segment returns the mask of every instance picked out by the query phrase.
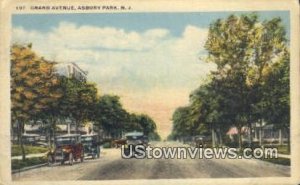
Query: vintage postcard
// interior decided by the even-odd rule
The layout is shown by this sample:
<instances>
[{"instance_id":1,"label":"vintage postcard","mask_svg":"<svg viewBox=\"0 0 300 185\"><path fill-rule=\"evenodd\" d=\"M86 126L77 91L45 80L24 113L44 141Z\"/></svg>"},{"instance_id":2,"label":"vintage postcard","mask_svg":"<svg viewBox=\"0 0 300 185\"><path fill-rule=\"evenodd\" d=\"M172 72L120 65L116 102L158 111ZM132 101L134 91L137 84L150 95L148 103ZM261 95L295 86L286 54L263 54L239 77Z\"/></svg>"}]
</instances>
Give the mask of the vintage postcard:
<instances>
[{"instance_id":1,"label":"vintage postcard","mask_svg":"<svg viewBox=\"0 0 300 185\"><path fill-rule=\"evenodd\" d=\"M191 184L281 184L296 185L300 183L300 116L299 14L299 5L297 0L269 1L225 1L220 0L200 1L169 0L89 1L37 1L33 0L17 1L1 0L1 7L0 118L0 167L0 184Z\"/></svg>"}]
</instances>

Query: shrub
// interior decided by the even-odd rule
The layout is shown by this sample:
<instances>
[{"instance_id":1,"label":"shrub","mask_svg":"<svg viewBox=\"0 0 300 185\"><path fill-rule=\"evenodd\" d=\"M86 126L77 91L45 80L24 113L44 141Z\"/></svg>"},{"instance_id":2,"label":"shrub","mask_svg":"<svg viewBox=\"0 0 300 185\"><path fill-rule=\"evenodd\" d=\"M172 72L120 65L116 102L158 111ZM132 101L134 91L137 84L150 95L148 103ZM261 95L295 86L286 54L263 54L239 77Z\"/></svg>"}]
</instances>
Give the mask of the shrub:
<instances>
[{"instance_id":1,"label":"shrub","mask_svg":"<svg viewBox=\"0 0 300 185\"><path fill-rule=\"evenodd\" d=\"M106 142L103 144L103 148L111 148L111 142Z\"/></svg>"}]
</instances>

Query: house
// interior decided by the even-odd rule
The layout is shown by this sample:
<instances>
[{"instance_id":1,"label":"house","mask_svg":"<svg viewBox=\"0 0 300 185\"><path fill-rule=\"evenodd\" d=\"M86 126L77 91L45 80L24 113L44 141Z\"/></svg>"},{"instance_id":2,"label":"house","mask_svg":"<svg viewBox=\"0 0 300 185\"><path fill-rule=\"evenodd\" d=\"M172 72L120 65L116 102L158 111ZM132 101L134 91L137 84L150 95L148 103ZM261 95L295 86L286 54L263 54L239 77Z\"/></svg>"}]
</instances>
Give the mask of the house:
<instances>
[{"instance_id":1,"label":"house","mask_svg":"<svg viewBox=\"0 0 300 185\"><path fill-rule=\"evenodd\" d=\"M277 128L272 124L266 124L264 123L261 125L257 123L253 123L252 126L252 138L253 142L261 142L264 144L286 144L287 140L288 134ZM248 142L250 137L250 131L249 127L245 126L241 128L242 137L242 141L244 142ZM226 135L230 137L231 140L233 140L233 136L237 134L238 134L238 130L236 127L232 127L227 131Z\"/></svg>"},{"instance_id":2,"label":"house","mask_svg":"<svg viewBox=\"0 0 300 185\"><path fill-rule=\"evenodd\" d=\"M54 66L55 70L56 73L60 75L64 76L68 78L76 78L78 80L82 81L86 81L87 79L87 71L82 70L76 63L72 62L67 62L65 63L58 63Z\"/></svg>"}]
</instances>

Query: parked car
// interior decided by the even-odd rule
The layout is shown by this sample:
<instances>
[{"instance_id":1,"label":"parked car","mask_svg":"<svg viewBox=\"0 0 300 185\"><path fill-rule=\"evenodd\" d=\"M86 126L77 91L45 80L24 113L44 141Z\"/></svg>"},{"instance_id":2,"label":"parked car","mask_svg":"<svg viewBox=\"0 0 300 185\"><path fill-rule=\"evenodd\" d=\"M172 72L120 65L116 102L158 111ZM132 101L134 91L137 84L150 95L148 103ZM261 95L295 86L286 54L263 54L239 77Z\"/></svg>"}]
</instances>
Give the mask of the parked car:
<instances>
[{"instance_id":1,"label":"parked car","mask_svg":"<svg viewBox=\"0 0 300 185\"><path fill-rule=\"evenodd\" d=\"M66 134L68 135L64 135L55 137L54 147L48 154L48 161L49 165L53 164L54 163L59 162L63 165L67 160L71 166L72 165L74 161L78 161L83 162L84 158L84 150L83 146L81 142L81 136L78 134Z\"/></svg>"},{"instance_id":2,"label":"parked car","mask_svg":"<svg viewBox=\"0 0 300 185\"><path fill-rule=\"evenodd\" d=\"M84 149L84 157L92 157L93 159L101 157L100 156L100 147L99 136L95 134L91 135L82 135L81 138Z\"/></svg>"}]
</instances>

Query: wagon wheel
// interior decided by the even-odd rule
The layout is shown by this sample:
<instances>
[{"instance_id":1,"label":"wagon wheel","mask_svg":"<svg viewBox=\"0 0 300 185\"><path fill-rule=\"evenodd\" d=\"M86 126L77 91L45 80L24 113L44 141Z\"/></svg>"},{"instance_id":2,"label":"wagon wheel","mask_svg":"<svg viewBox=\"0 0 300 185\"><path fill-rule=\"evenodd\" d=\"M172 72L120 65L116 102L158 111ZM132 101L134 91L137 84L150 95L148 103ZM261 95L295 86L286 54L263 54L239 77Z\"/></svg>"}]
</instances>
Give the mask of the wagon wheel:
<instances>
[{"instance_id":1,"label":"wagon wheel","mask_svg":"<svg viewBox=\"0 0 300 185\"><path fill-rule=\"evenodd\" d=\"M73 159L74 161L73 154L71 152L69 155L69 164L72 165L73 165Z\"/></svg>"}]
</instances>

